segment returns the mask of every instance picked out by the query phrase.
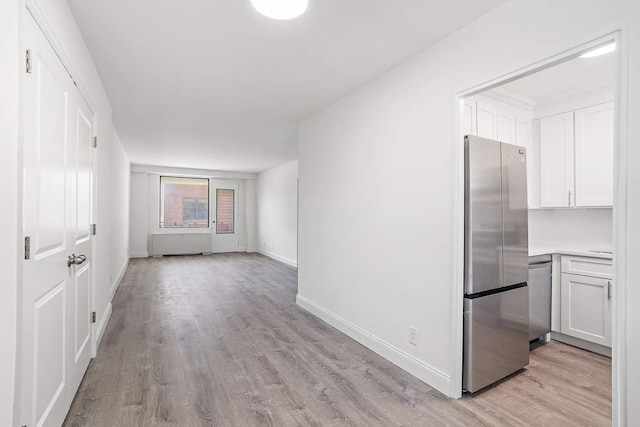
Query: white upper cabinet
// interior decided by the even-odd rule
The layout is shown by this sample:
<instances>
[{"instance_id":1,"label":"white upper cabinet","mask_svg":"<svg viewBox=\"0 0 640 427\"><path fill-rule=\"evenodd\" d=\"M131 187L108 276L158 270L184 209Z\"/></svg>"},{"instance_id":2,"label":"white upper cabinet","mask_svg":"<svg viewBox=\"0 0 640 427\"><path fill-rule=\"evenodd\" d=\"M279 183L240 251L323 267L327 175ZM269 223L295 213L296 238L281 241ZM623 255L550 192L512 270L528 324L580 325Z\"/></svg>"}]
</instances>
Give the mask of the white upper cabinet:
<instances>
[{"instance_id":1,"label":"white upper cabinet","mask_svg":"<svg viewBox=\"0 0 640 427\"><path fill-rule=\"evenodd\" d=\"M575 205L587 207L604 206L613 206L613 187L614 113L613 102L575 110L575 188L576 194Z\"/></svg>"},{"instance_id":2,"label":"white upper cabinet","mask_svg":"<svg viewBox=\"0 0 640 427\"><path fill-rule=\"evenodd\" d=\"M516 142L516 109L504 103L500 102L498 105L497 126L497 140L507 143L517 145L523 145Z\"/></svg>"},{"instance_id":3,"label":"white upper cabinet","mask_svg":"<svg viewBox=\"0 0 640 427\"><path fill-rule=\"evenodd\" d=\"M609 101L613 98L613 92L607 89L590 96L582 95L537 106L507 92L490 92L465 99L462 121L464 134L474 135L524 147L527 151L527 175L528 205L529 209L542 208L606 207L613 206L614 103Z\"/></svg>"},{"instance_id":4,"label":"white upper cabinet","mask_svg":"<svg viewBox=\"0 0 640 427\"><path fill-rule=\"evenodd\" d=\"M540 157L540 207L571 207L574 202L574 138L573 111L540 119L540 139L539 143Z\"/></svg>"},{"instance_id":5,"label":"white upper cabinet","mask_svg":"<svg viewBox=\"0 0 640 427\"><path fill-rule=\"evenodd\" d=\"M485 97L479 96L476 103L477 125L477 136L490 139L497 139L498 132L497 128L498 120L498 109L496 103Z\"/></svg>"},{"instance_id":6,"label":"white upper cabinet","mask_svg":"<svg viewBox=\"0 0 640 427\"><path fill-rule=\"evenodd\" d=\"M544 208L573 207L609 207L613 205L613 187L614 109L612 101L547 117L540 118L539 148L540 152L540 206Z\"/></svg>"},{"instance_id":7,"label":"white upper cabinet","mask_svg":"<svg viewBox=\"0 0 640 427\"><path fill-rule=\"evenodd\" d=\"M527 149L528 204L531 208L538 207L539 196L537 176L537 151L534 146L532 131L533 114L530 110L506 103L488 96L479 95L464 100L463 123L463 131L465 135L474 135L524 147Z\"/></svg>"}]
</instances>

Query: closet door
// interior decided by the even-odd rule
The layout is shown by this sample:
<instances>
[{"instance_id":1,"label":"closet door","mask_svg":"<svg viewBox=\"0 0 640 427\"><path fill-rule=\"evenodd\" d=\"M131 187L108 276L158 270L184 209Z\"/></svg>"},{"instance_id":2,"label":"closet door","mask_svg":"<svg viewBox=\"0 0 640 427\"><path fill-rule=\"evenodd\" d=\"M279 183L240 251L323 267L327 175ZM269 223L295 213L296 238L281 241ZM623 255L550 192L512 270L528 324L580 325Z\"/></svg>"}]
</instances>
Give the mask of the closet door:
<instances>
[{"instance_id":1,"label":"closet door","mask_svg":"<svg viewBox=\"0 0 640 427\"><path fill-rule=\"evenodd\" d=\"M92 158L93 116L57 55L32 17L26 12L24 22L24 44L30 55L31 68L24 75L22 101L23 158L24 168L23 206L25 253L20 301L20 368L17 374L17 399L19 410L17 425L40 426L58 426L62 424L91 357L91 310L92 244L91 222L93 213L93 162Z\"/></svg>"}]
</instances>

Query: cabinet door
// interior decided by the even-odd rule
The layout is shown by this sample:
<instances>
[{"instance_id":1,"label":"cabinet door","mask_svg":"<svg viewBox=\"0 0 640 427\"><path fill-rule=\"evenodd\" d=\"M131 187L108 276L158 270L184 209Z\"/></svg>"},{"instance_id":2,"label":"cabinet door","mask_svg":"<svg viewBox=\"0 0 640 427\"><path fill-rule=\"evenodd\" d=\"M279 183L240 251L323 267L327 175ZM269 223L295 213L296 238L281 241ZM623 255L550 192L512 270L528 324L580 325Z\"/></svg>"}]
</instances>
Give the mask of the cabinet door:
<instances>
[{"instance_id":1,"label":"cabinet door","mask_svg":"<svg viewBox=\"0 0 640 427\"><path fill-rule=\"evenodd\" d=\"M464 135L473 135L477 136L476 115L476 100L473 98L464 99L463 127L463 131Z\"/></svg>"},{"instance_id":2,"label":"cabinet door","mask_svg":"<svg viewBox=\"0 0 640 427\"><path fill-rule=\"evenodd\" d=\"M540 170L541 192L540 203L541 207L566 207L573 206L574 188L574 147L573 112L569 112L540 119Z\"/></svg>"},{"instance_id":3,"label":"cabinet door","mask_svg":"<svg viewBox=\"0 0 640 427\"><path fill-rule=\"evenodd\" d=\"M516 111L515 144L526 148L529 153L532 151L532 127L533 117L532 112L522 109L517 109Z\"/></svg>"},{"instance_id":4,"label":"cabinet door","mask_svg":"<svg viewBox=\"0 0 640 427\"><path fill-rule=\"evenodd\" d=\"M605 346L611 347L611 339L612 331L611 326L610 281L604 279L563 273L561 280L561 333Z\"/></svg>"},{"instance_id":5,"label":"cabinet door","mask_svg":"<svg viewBox=\"0 0 640 427\"><path fill-rule=\"evenodd\" d=\"M612 102L581 109L575 111L575 162L576 180L575 184L576 196L576 206L613 206L613 177L614 125L614 110Z\"/></svg>"},{"instance_id":6,"label":"cabinet door","mask_svg":"<svg viewBox=\"0 0 640 427\"><path fill-rule=\"evenodd\" d=\"M495 140L497 137L497 125L498 111L496 103L490 99L479 95L476 106L477 122L477 136Z\"/></svg>"},{"instance_id":7,"label":"cabinet door","mask_svg":"<svg viewBox=\"0 0 640 427\"><path fill-rule=\"evenodd\" d=\"M516 115L515 108L509 105L499 102L498 105L497 128L497 138L499 141L511 144L517 144L516 139Z\"/></svg>"}]
</instances>

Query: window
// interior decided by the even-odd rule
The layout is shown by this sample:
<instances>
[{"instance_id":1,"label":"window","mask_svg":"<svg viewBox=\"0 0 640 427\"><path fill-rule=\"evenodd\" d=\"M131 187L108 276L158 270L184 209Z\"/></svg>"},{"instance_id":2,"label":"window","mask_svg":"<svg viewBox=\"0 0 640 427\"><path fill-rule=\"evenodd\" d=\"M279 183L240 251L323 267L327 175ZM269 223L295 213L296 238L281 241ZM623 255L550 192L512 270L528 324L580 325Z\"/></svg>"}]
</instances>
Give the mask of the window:
<instances>
[{"instance_id":1,"label":"window","mask_svg":"<svg viewBox=\"0 0 640 427\"><path fill-rule=\"evenodd\" d=\"M234 189L216 189L216 234L234 234Z\"/></svg>"},{"instance_id":2,"label":"window","mask_svg":"<svg viewBox=\"0 0 640 427\"><path fill-rule=\"evenodd\" d=\"M190 221L204 221L208 222L208 199L183 198L183 221L187 222Z\"/></svg>"},{"instance_id":3,"label":"window","mask_svg":"<svg viewBox=\"0 0 640 427\"><path fill-rule=\"evenodd\" d=\"M160 177L160 228L205 228L209 227L209 180L201 178L165 177Z\"/></svg>"}]
</instances>

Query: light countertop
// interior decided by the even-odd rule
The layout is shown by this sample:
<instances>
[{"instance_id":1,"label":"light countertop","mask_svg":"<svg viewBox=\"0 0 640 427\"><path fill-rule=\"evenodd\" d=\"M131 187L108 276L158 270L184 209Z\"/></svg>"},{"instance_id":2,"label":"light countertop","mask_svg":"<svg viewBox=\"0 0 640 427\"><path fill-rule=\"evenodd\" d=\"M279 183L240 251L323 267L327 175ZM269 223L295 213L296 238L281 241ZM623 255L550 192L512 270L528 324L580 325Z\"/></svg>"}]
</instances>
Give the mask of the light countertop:
<instances>
[{"instance_id":1,"label":"light countertop","mask_svg":"<svg viewBox=\"0 0 640 427\"><path fill-rule=\"evenodd\" d=\"M535 256L549 254L569 255L580 256L595 258L608 259L612 259L613 257L612 253L600 252L596 250L582 249L564 249L552 248L554 249L547 248L543 249L535 248L529 248L529 256Z\"/></svg>"}]
</instances>

